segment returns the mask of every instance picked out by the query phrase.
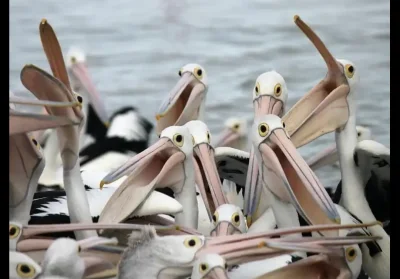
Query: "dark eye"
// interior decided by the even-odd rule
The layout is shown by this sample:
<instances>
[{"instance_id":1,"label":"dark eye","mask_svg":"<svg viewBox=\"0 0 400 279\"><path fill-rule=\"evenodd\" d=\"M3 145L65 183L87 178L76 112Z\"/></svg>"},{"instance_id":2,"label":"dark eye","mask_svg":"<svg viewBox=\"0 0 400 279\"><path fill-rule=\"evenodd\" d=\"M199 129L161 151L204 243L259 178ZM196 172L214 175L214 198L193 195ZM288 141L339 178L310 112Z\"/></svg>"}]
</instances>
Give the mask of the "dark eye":
<instances>
[{"instance_id":1,"label":"dark eye","mask_svg":"<svg viewBox=\"0 0 400 279\"><path fill-rule=\"evenodd\" d=\"M215 214L214 214L212 218L215 223L217 220L217 218Z\"/></svg>"},{"instance_id":2,"label":"dark eye","mask_svg":"<svg viewBox=\"0 0 400 279\"><path fill-rule=\"evenodd\" d=\"M33 144L36 146L38 143L35 139L32 139Z\"/></svg>"},{"instance_id":3,"label":"dark eye","mask_svg":"<svg viewBox=\"0 0 400 279\"><path fill-rule=\"evenodd\" d=\"M240 219L238 215L237 214L234 218L235 223L236 222L239 222Z\"/></svg>"},{"instance_id":4,"label":"dark eye","mask_svg":"<svg viewBox=\"0 0 400 279\"><path fill-rule=\"evenodd\" d=\"M349 66L348 69L349 72L352 73L354 72L354 67L353 66Z\"/></svg>"},{"instance_id":5,"label":"dark eye","mask_svg":"<svg viewBox=\"0 0 400 279\"><path fill-rule=\"evenodd\" d=\"M197 75L200 76L202 75L202 70L200 69L197 70Z\"/></svg>"},{"instance_id":6,"label":"dark eye","mask_svg":"<svg viewBox=\"0 0 400 279\"><path fill-rule=\"evenodd\" d=\"M204 272L207 268L207 266L205 264L201 264L201 268Z\"/></svg>"},{"instance_id":7,"label":"dark eye","mask_svg":"<svg viewBox=\"0 0 400 279\"><path fill-rule=\"evenodd\" d=\"M192 247L196 245L196 244L195 240L191 239L188 243L189 246Z\"/></svg>"},{"instance_id":8,"label":"dark eye","mask_svg":"<svg viewBox=\"0 0 400 279\"><path fill-rule=\"evenodd\" d=\"M81 96L77 96L77 99L79 103L82 103L83 99Z\"/></svg>"},{"instance_id":9,"label":"dark eye","mask_svg":"<svg viewBox=\"0 0 400 279\"><path fill-rule=\"evenodd\" d=\"M178 75L181 76L182 75L182 71L180 70L179 69Z\"/></svg>"},{"instance_id":10,"label":"dark eye","mask_svg":"<svg viewBox=\"0 0 400 279\"><path fill-rule=\"evenodd\" d=\"M362 133L358 132L357 135L360 136L361 134Z\"/></svg>"},{"instance_id":11,"label":"dark eye","mask_svg":"<svg viewBox=\"0 0 400 279\"><path fill-rule=\"evenodd\" d=\"M226 262L225 265L225 269L228 269L228 266Z\"/></svg>"},{"instance_id":12,"label":"dark eye","mask_svg":"<svg viewBox=\"0 0 400 279\"><path fill-rule=\"evenodd\" d=\"M179 134L176 138L176 140L178 143L182 142L182 136L180 135Z\"/></svg>"}]
</instances>

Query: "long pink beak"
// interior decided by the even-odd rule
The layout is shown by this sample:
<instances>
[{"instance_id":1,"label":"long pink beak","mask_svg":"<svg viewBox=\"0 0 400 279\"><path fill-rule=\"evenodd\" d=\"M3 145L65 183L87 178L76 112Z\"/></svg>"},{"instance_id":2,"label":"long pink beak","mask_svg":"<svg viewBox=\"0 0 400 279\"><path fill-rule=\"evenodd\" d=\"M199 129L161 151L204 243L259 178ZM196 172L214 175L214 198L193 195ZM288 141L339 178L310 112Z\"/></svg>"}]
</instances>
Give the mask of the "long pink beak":
<instances>
[{"instance_id":1,"label":"long pink beak","mask_svg":"<svg viewBox=\"0 0 400 279\"><path fill-rule=\"evenodd\" d=\"M90 104L91 104L101 120L105 123L109 122L108 121L108 116L104 104L101 99L101 97L94 84L91 78L86 64L81 62L76 62L70 67L70 71L74 76L82 85L87 92L88 92L88 96Z\"/></svg>"},{"instance_id":2,"label":"long pink beak","mask_svg":"<svg viewBox=\"0 0 400 279\"><path fill-rule=\"evenodd\" d=\"M212 215L217 207L228 202L223 192L222 187L221 181L219 176L215 162L214 155L214 150L209 144L205 143L200 143L194 147L195 159L196 182L198 186L205 203L209 216L213 216ZM208 190L211 194L212 201L208 194Z\"/></svg>"},{"instance_id":3,"label":"long pink beak","mask_svg":"<svg viewBox=\"0 0 400 279\"><path fill-rule=\"evenodd\" d=\"M254 99L253 103L255 115L256 117L260 115L273 114L279 116L281 116L284 112L285 106L284 108L284 103L279 99L277 99L270 95L260 95L258 98Z\"/></svg>"}]
</instances>

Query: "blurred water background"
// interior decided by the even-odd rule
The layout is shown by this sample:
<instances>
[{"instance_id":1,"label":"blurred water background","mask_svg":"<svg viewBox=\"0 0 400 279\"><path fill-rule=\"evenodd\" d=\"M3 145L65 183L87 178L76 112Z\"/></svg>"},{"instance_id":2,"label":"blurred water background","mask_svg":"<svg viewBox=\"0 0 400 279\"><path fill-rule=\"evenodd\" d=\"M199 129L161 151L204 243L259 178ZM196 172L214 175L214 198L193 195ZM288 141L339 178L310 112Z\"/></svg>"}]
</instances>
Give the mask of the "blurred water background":
<instances>
[{"instance_id":1,"label":"blurred water background","mask_svg":"<svg viewBox=\"0 0 400 279\"><path fill-rule=\"evenodd\" d=\"M319 35L335 57L351 60L357 65L361 83L358 89L358 123L372 129L374 139L389 147L390 103L389 84L390 52L389 1L355 0L320 1L316 0L293 1L261 0L242 1L180 0L149 0L145 1L111 0L86 1L14 0L10 2L10 89L18 95L27 94L19 79L19 74L24 64L31 63L50 71L38 34L38 26L42 18L47 18L55 30L65 55L70 47L78 47L85 51L90 72L110 114L121 106L132 105L138 107L143 115L155 123L155 114L162 100L178 79L178 71L186 63L198 63L206 69L209 79L209 86L205 121L209 126L214 136L221 130L225 118L232 116L246 117L251 122L253 115L251 93L257 76L266 71L274 69L285 78L289 91L288 109L326 75L326 67L316 50L293 22L293 16L298 13ZM307 158L325 146L334 142L334 134L328 134L299 150ZM339 168L326 167L316 172L326 186L336 186L340 178Z\"/></svg>"}]
</instances>

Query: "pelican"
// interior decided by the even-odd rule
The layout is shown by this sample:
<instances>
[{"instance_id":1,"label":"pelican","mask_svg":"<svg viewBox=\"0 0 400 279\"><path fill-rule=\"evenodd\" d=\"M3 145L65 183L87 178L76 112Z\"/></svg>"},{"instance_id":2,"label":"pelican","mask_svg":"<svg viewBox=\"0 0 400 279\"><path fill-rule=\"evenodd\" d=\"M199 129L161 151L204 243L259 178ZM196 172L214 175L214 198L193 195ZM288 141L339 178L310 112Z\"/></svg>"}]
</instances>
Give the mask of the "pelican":
<instances>
[{"instance_id":1,"label":"pelican","mask_svg":"<svg viewBox=\"0 0 400 279\"><path fill-rule=\"evenodd\" d=\"M300 226L297 211L307 223L314 224L329 224L340 223L340 216L325 189L297 151L290 139L288 134L285 129L285 125L281 118L272 114L257 117L252 127L252 137L255 153L260 164L260 174L263 184L257 184L262 186L265 191L269 192L268 199L274 213L278 227Z\"/></svg>"},{"instance_id":2,"label":"pelican","mask_svg":"<svg viewBox=\"0 0 400 279\"><path fill-rule=\"evenodd\" d=\"M328 73L324 80L322 81L293 106L283 119L287 125L287 129L292 140L297 147L304 145L313 139L329 132L335 131L335 137L339 155L339 160L342 179L341 187L342 195L340 203L350 212L355 215L363 222L368 222L376 219L365 197L362 177L353 158L357 142L355 93L359 78L357 68L353 63L347 60L336 60L315 33L296 15L294 19L297 25L316 47L328 66ZM370 228L372 235L377 235L383 238L377 241L382 251L371 256L366 245L361 245L364 257L363 261L367 274L372 278L389 278L390 262L390 238L381 226L380 228ZM327 126L321 118L330 119Z\"/></svg>"},{"instance_id":3,"label":"pelican","mask_svg":"<svg viewBox=\"0 0 400 279\"><path fill-rule=\"evenodd\" d=\"M184 235L159 237L151 227L147 227L140 232L133 232L129 238L128 245L121 258L118 269L118 275L120 279L131 278L156 278L160 276L171 278L189 276L192 271L193 265L196 259L206 254L216 253L222 256L230 267L235 264L250 262L261 257L265 258L287 253L288 250L300 250L318 253L331 253L331 250L322 246L314 245L312 241L318 241L318 238L299 243L294 242L299 239L294 239L290 242L286 242L281 239L269 239L271 234L245 235L235 235L211 238L206 238L202 236ZM371 237L360 237L346 242L357 243L371 240ZM286 233L291 233L304 230L305 227L287 230ZM332 240L326 240L326 243L343 243L343 239ZM316 230L316 228L308 228L306 229Z\"/></svg>"},{"instance_id":4,"label":"pelican","mask_svg":"<svg viewBox=\"0 0 400 279\"><path fill-rule=\"evenodd\" d=\"M82 134L80 144L81 149L93 142L103 138L106 136L107 129L109 121L104 104L99 93L94 85L89 73L86 61L86 56L84 52L78 48L72 46L67 53L66 58L66 66L69 76L72 90L80 94L86 101L82 107L83 111L86 116L86 120L83 125L82 130Z\"/></svg>"},{"instance_id":5,"label":"pelican","mask_svg":"<svg viewBox=\"0 0 400 279\"><path fill-rule=\"evenodd\" d=\"M262 74L257 78L253 90L253 99L254 113L255 117L268 114L273 114L281 117L284 113L288 95L288 91L285 80L280 74L275 71L270 71ZM255 188L260 189L261 187L256 185L262 181L259 178L259 170L258 166L259 164L255 155L255 147L251 144L250 155L250 161L246 178L246 184L247 191L244 192L244 214L247 216L250 226L252 221L256 221L258 216L255 215L256 209L253 205L258 205L262 194L260 190L255 191Z\"/></svg>"},{"instance_id":6,"label":"pelican","mask_svg":"<svg viewBox=\"0 0 400 279\"><path fill-rule=\"evenodd\" d=\"M26 65L21 72L21 81L25 87L33 93L39 99L51 98L60 101L74 101L83 102L83 98L79 95L71 91L65 67L63 62L61 50L53 30L46 20L43 20L40 25L40 29L45 50L54 73L57 74L58 79L50 75L34 65ZM70 214L71 222L92 222L88 203L82 179L80 176L80 167L78 158L80 126L70 126L66 127L57 128L57 135L61 157L63 164L64 187L68 196L68 209ZM81 123L84 117L82 111L78 108L68 108L64 109L46 107L50 115L67 116ZM95 232L86 231L77 233L77 239L81 239L87 237L96 236ZM53 93L47 95L49 89ZM57 47L59 51L56 51Z\"/></svg>"},{"instance_id":7,"label":"pelican","mask_svg":"<svg viewBox=\"0 0 400 279\"><path fill-rule=\"evenodd\" d=\"M225 260L218 254L205 254L201 256L194 262L191 277L191 279L228 279L226 268L228 267Z\"/></svg>"},{"instance_id":8,"label":"pelican","mask_svg":"<svg viewBox=\"0 0 400 279\"><path fill-rule=\"evenodd\" d=\"M156 131L158 135L167 127L175 125L182 125L191 120L203 120L206 95L208 88L208 80L206 72L203 67L197 64L187 64L180 69L179 72L180 79L169 93L162 103L156 116L157 123L156 124Z\"/></svg>"},{"instance_id":9,"label":"pelican","mask_svg":"<svg viewBox=\"0 0 400 279\"><path fill-rule=\"evenodd\" d=\"M40 273L41 275L42 269L39 264L38 264L32 259L28 256L23 253L15 251L9 251L9 279L32 279L37 278Z\"/></svg>"},{"instance_id":10,"label":"pelican","mask_svg":"<svg viewBox=\"0 0 400 279\"><path fill-rule=\"evenodd\" d=\"M38 180L43 170L45 162L40 145L37 140L28 133L28 130L33 130L61 126L66 124L67 117L55 117L44 115L18 113L15 109L15 103L21 104L38 105L45 105L49 107L57 107L61 108L72 107L79 105L75 102L57 102L34 100L28 100L21 98L10 97L10 123L13 127L10 133L10 141L9 148L10 154L9 158L10 172L10 193L9 204L10 214L9 216L10 220L15 220L27 225L29 218L29 212L32 202L33 196L36 190ZM22 130L18 127L25 126ZM16 114L20 117L15 118ZM28 126L24 125L31 124Z\"/></svg>"},{"instance_id":11,"label":"pelican","mask_svg":"<svg viewBox=\"0 0 400 279\"><path fill-rule=\"evenodd\" d=\"M78 254L92 247L99 245L111 244L116 245L117 241L115 238L111 239L100 237L93 237L91 238L85 239L78 241L68 238L59 238L53 242L47 250L42 264L43 272L42 271L43 276L58 276L68 278L72 278L81 279L94 273L113 268L113 264L100 257L82 257Z\"/></svg>"},{"instance_id":12,"label":"pelican","mask_svg":"<svg viewBox=\"0 0 400 279\"><path fill-rule=\"evenodd\" d=\"M116 190L107 203L99 218L99 222L122 222L142 203L155 188L162 188L167 187L171 188L174 192L176 200L183 206L183 212L175 215L175 223L197 229L198 214L193 161L193 139L188 129L183 126L171 126L163 130L158 141L147 149L133 157L120 167L103 178L100 188L104 185L112 182L124 175L129 173L128 177L120 187Z\"/></svg>"},{"instance_id":13,"label":"pelican","mask_svg":"<svg viewBox=\"0 0 400 279\"><path fill-rule=\"evenodd\" d=\"M308 163L311 169L315 170L324 166L336 163L338 160L338 156L337 152L336 143L334 143L308 160L307 164ZM366 127L358 125L357 127L356 125L357 134L357 138L358 142L365 140L371 140L372 138L372 134L370 129Z\"/></svg>"},{"instance_id":14,"label":"pelican","mask_svg":"<svg viewBox=\"0 0 400 279\"><path fill-rule=\"evenodd\" d=\"M223 146L235 148L241 150L247 150L248 140L248 125L246 120L242 118L232 117L226 120L224 125L225 127L217 138L216 142L213 147L221 147Z\"/></svg>"}]
</instances>

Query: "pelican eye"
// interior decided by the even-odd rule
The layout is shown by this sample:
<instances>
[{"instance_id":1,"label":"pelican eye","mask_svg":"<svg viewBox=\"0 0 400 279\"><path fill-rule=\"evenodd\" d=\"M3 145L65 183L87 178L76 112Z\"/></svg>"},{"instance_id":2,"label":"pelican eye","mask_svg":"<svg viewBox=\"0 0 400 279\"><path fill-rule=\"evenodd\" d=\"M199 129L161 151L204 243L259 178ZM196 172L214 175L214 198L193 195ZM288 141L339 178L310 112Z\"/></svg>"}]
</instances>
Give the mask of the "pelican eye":
<instances>
[{"instance_id":1,"label":"pelican eye","mask_svg":"<svg viewBox=\"0 0 400 279\"><path fill-rule=\"evenodd\" d=\"M196 78L201 79L203 78L203 71L202 69L197 67L197 68L194 69L194 74Z\"/></svg>"},{"instance_id":2,"label":"pelican eye","mask_svg":"<svg viewBox=\"0 0 400 279\"><path fill-rule=\"evenodd\" d=\"M225 263L224 267L227 271L228 267L227 263Z\"/></svg>"},{"instance_id":3,"label":"pelican eye","mask_svg":"<svg viewBox=\"0 0 400 279\"><path fill-rule=\"evenodd\" d=\"M357 255L357 251L352 247L348 247L345 252L346 252L346 259L350 262L351 262L355 259Z\"/></svg>"},{"instance_id":4,"label":"pelican eye","mask_svg":"<svg viewBox=\"0 0 400 279\"><path fill-rule=\"evenodd\" d=\"M192 238L188 238L184 241L184 245L187 247L193 247L197 246L200 242L200 239L196 237L190 237Z\"/></svg>"},{"instance_id":5,"label":"pelican eye","mask_svg":"<svg viewBox=\"0 0 400 279\"><path fill-rule=\"evenodd\" d=\"M275 85L274 90L274 95L278 97L281 95L282 91L281 83L280 85L279 83Z\"/></svg>"},{"instance_id":6,"label":"pelican eye","mask_svg":"<svg viewBox=\"0 0 400 279\"><path fill-rule=\"evenodd\" d=\"M31 265L24 263L20 264L18 264L16 270L17 274L21 277L19 278L33 278L36 272L34 267Z\"/></svg>"},{"instance_id":7,"label":"pelican eye","mask_svg":"<svg viewBox=\"0 0 400 279\"><path fill-rule=\"evenodd\" d=\"M240 127L240 123L239 125L238 123L234 125L233 128L234 131L238 131Z\"/></svg>"},{"instance_id":8,"label":"pelican eye","mask_svg":"<svg viewBox=\"0 0 400 279\"><path fill-rule=\"evenodd\" d=\"M232 223L236 226L239 226L240 224L240 218L238 213L237 212L233 214L231 218Z\"/></svg>"},{"instance_id":9,"label":"pelican eye","mask_svg":"<svg viewBox=\"0 0 400 279\"><path fill-rule=\"evenodd\" d=\"M192 135L192 139L193 147L195 144L195 140L193 136Z\"/></svg>"},{"instance_id":10,"label":"pelican eye","mask_svg":"<svg viewBox=\"0 0 400 279\"><path fill-rule=\"evenodd\" d=\"M260 93L260 85L257 81L255 88L256 95L257 97Z\"/></svg>"},{"instance_id":11,"label":"pelican eye","mask_svg":"<svg viewBox=\"0 0 400 279\"><path fill-rule=\"evenodd\" d=\"M71 59L70 59L73 64L77 62L77 60L75 56L72 56Z\"/></svg>"},{"instance_id":12,"label":"pelican eye","mask_svg":"<svg viewBox=\"0 0 400 279\"><path fill-rule=\"evenodd\" d=\"M355 70L353 65L349 64L348 64L346 65L345 66L345 73L348 78L352 78L354 74Z\"/></svg>"},{"instance_id":13,"label":"pelican eye","mask_svg":"<svg viewBox=\"0 0 400 279\"><path fill-rule=\"evenodd\" d=\"M81 246L79 244L78 246L78 252L79 254L82 250Z\"/></svg>"},{"instance_id":14,"label":"pelican eye","mask_svg":"<svg viewBox=\"0 0 400 279\"><path fill-rule=\"evenodd\" d=\"M174 135L173 140L176 146L177 145L178 147L182 147L184 143L184 139L182 135L178 133Z\"/></svg>"},{"instance_id":15,"label":"pelican eye","mask_svg":"<svg viewBox=\"0 0 400 279\"><path fill-rule=\"evenodd\" d=\"M180 69L178 73L179 76L182 76L182 69Z\"/></svg>"},{"instance_id":16,"label":"pelican eye","mask_svg":"<svg viewBox=\"0 0 400 279\"><path fill-rule=\"evenodd\" d=\"M209 144L211 141L211 137L209 132L207 132L207 138Z\"/></svg>"},{"instance_id":17,"label":"pelican eye","mask_svg":"<svg viewBox=\"0 0 400 279\"><path fill-rule=\"evenodd\" d=\"M361 136L361 132L358 132L357 135L359 138Z\"/></svg>"},{"instance_id":18,"label":"pelican eye","mask_svg":"<svg viewBox=\"0 0 400 279\"><path fill-rule=\"evenodd\" d=\"M219 216L218 212L216 212L214 213L212 218L214 223L217 223Z\"/></svg>"},{"instance_id":19,"label":"pelican eye","mask_svg":"<svg viewBox=\"0 0 400 279\"><path fill-rule=\"evenodd\" d=\"M19 236L20 232L20 228L18 226L14 225L10 225L9 228L9 237L10 239L14 239Z\"/></svg>"},{"instance_id":20,"label":"pelican eye","mask_svg":"<svg viewBox=\"0 0 400 279\"><path fill-rule=\"evenodd\" d=\"M81 102L82 104L83 100L82 96L77 96L77 99L80 104Z\"/></svg>"},{"instance_id":21,"label":"pelican eye","mask_svg":"<svg viewBox=\"0 0 400 279\"><path fill-rule=\"evenodd\" d=\"M284 121L282 119L282 125L284 129L286 126Z\"/></svg>"},{"instance_id":22,"label":"pelican eye","mask_svg":"<svg viewBox=\"0 0 400 279\"><path fill-rule=\"evenodd\" d=\"M208 264L206 263L202 263L199 265L199 269L200 273L204 273L205 272L208 270Z\"/></svg>"},{"instance_id":23,"label":"pelican eye","mask_svg":"<svg viewBox=\"0 0 400 279\"><path fill-rule=\"evenodd\" d=\"M264 123L261 123L258 127L258 131L260 136L263 137L264 137L268 134L269 130L269 128L268 124Z\"/></svg>"}]
</instances>

